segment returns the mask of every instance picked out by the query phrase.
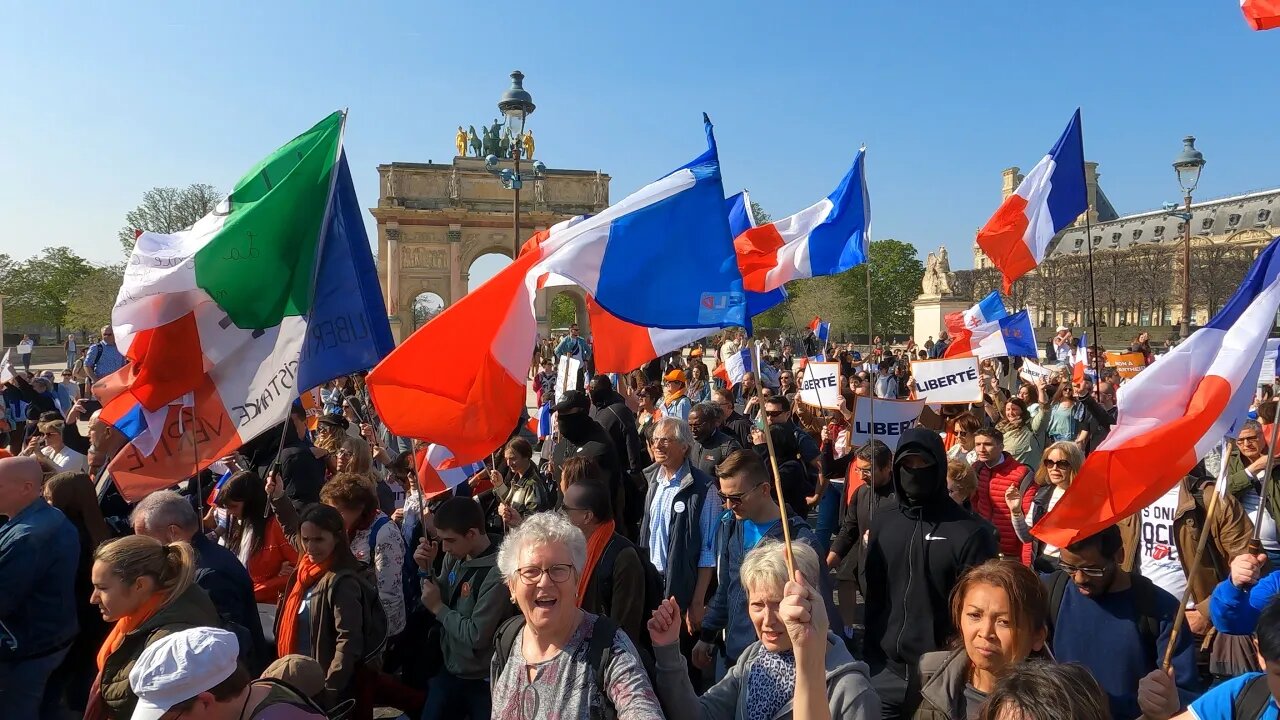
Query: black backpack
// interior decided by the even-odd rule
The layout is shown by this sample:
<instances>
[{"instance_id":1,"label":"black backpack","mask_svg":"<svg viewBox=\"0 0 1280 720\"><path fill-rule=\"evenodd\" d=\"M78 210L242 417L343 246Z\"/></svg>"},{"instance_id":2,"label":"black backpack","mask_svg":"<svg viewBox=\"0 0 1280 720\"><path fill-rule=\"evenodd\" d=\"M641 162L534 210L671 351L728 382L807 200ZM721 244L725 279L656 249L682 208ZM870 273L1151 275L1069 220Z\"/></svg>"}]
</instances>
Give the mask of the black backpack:
<instances>
[{"instance_id":1,"label":"black backpack","mask_svg":"<svg viewBox=\"0 0 1280 720\"><path fill-rule=\"evenodd\" d=\"M612 646L618 627L614 621L606 616L596 616L587 655L588 664L595 670L595 681L605 701L601 706L602 720L615 720L617 712L608 701L606 682L607 671L612 661ZM494 640L493 675L497 677L510 659L515 641L522 631L525 624L524 614L517 614L504 622L499 628Z\"/></svg>"},{"instance_id":2,"label":"black backpack","mask_svg":"<svg viewBox=\"0 0 1280 720\"><path fill-rule=\"evenodd\" d=\"M1244 683L1240 691L1232 700L1232 720L1255 720L1264 714L1271 697L1265 674L1260 674L1251 678Z\"/></svg>"},{"instance_id":3,"label":"black backpack","mask_svg":"<svg viewBox=\"0 0 1280 720\"><path fill-rule=\"evenodd\" d=\"M1131 574L1134 606L1136 611L1138 630L1151 667L1158 667L1157 648L1163 620L1155 606L1155 586L1149 579L1136 574ZM1059 570L1041 577L1048 591L1049 609L1049 630L1047 639L1051 645L1058 616L1067 586L1072 581L1066 573Z\"/></svg>"},{"instance_id":4,"label":"black backpack","mask_svg":"<svg viewBox=\"0 0 1280 720\"><path fill-rule=\"evenodd\" d=\"M659 606L664 598L664 578L652 563L646 551L623 537L616 535L608 542L593 572L593 578L599 578L599 591L601 600L610 607L613 593L612 582L614 565L618 554L628 546L635 549L644 573L644 596L642 618L647 620ZM642 632L636 647L643 665L652 683L656 678L656 663L651 641L647 632Z\"/></svg>"}]
</instances>

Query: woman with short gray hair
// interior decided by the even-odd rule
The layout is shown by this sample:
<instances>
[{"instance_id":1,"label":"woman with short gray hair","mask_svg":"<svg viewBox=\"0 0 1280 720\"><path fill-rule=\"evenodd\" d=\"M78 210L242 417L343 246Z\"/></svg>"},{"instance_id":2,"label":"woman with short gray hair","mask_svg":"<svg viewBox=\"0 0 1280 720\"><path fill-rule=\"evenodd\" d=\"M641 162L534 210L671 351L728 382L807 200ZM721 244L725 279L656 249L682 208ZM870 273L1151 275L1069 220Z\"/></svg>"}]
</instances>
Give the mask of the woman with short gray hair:
<instances>
[{"instance_id":1,"label":"woman with short gray hair","mask_svg":"<svg viewBox=\"0 0 1280 720\"><path fill-rule=\"evenodd\" d=\"M789 578L784 544L767 539L748 552L741 567L741 579L748 592L748 610L759 640L746 648L724 678L700 697L694 692L679 645L680 610L673 599L664 600L648 625L657 664L657 686L664 709L671 720L733 720L737 718L764 718L791 720L796 688L797 664L791 638L780 610ZM852 658L840 637L826 631L826 691L831 718L870 720L881 718L881 702L870 684L868 667ZM810 588L819 586L820 566L817 554L810 546L794 542L791 547L795 568Z\"/></svg>"},{"instance_id":2,"label":"woman with short gray hair","mask_svg":"<svg viewBox=\"0 0 1280 720\"><path fill-rule=\"evenodd\" d=\"M578 578L599 560L604 547L588 547L583 534L559 513L545 512L532 515L508 536L499 550L497 564L521 613L501 626L495 639L491 673L493 706L491 716L497 720L550 717L577 720L616 717L662 720L663 715L634 645L610 618L590 614L577 607Z\"/></svg>"}]
</instances>

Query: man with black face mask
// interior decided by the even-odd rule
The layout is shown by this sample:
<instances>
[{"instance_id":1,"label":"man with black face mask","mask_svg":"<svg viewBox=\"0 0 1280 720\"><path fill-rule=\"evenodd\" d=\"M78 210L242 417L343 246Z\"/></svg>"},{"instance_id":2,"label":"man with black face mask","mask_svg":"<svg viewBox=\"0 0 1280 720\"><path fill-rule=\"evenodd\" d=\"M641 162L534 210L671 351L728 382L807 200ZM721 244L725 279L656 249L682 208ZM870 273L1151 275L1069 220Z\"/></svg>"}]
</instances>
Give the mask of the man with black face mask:
<instances>
[{"instance_id":1,"label":"man with black face mask","mask_svg":"<svg viewBox=\"0 0 1280 720\"><path fill-rule=\"evenodd\" d=\"M615 389L610 377L602 374L594 376L589 384L590 411L589 416L604 429L612 442L619 466L622 470L622 487L625 503L623 507L615 510L618 523L617 531L629 540L636 540L635 531L639 524L643 509L643 499L647 486L642 473L650 462L638 432L636 416L625 404L625 399Z\"/></svg>"},{"instance_id":2,"label":"man with black face mask","mask_svg":"<svg viewBox=\"0 0 1280 720\"><path fill-rule=\"evenodd\" d=\"M625 512L625 501L622 490L623 469L617 451L609 434L590 414L591 402L588 395L580 390L568 390L552 409L556 414L557 441L551 451L551 474L556 487L560 487L560 475L565 462L572 457L594 457L603 473L603 480L610 490L615 503L615 512Z\"/></svg>"},{"instance_id":3,"label":"man with black face mask","mask_svg":"<svg viewBox=\"0 0 1280 720\"><path fill-rule=\"evenodd\" d=\"M919 700L918 662L922 654L943 648L955 633L947 600L960 575L969 567L996 557L998 550L993 526L959 507L946 492L947 457L938 433L915 427L902 436L892 465L892 481L897 504L877 512L872 520L864 564L866 596L866 659L873 673L872 684L881 698L884 718L911 717Z\"/></svg>"}]
</instances>

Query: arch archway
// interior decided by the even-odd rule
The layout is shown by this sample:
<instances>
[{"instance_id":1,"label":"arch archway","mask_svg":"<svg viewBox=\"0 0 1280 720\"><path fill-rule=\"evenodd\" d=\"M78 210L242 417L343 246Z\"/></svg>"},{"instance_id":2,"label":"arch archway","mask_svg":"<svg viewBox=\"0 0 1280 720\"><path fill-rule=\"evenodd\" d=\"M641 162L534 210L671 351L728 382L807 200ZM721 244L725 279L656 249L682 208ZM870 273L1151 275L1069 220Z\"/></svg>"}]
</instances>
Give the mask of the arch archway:
<instances>
[{"instance_id":1,"label":"arch archway","mask_svg":"<svg viewBox=\"0 0 1280 720\"><path fill-rule=\"evenodd\" d=\"M445 300L435 292L425 291L418 294L414 299L412 305L413 321L414 319L413 329L420 327L442 311L445 306Z\"/></svg>"},{"instance_id":2,"label":"arch archway","mask_svg":"<svg viewBox=\"0 0 1280 720\"><path fill-rule=\"evenodd\" d=\"M509 251L505 253L493 251L478 254L466 265L466 269L463 274L463 279L466 283L467 292L471 292L487 281L512 262Z\"/></svg>"},{"instance_id":3,"label":"arch archway","mask_svg":"<svg viewBox=\"0 0 1280 720\"><path fill-rule=\"evenodd\" d=\"M583 337L590 337L591 332L590 321L586 301L586 295L580 287L575 285L545 288L539 291L535 303L539 336L545 338L567 334L569 325L577 323Z\"/></svg>"}]
</instances>

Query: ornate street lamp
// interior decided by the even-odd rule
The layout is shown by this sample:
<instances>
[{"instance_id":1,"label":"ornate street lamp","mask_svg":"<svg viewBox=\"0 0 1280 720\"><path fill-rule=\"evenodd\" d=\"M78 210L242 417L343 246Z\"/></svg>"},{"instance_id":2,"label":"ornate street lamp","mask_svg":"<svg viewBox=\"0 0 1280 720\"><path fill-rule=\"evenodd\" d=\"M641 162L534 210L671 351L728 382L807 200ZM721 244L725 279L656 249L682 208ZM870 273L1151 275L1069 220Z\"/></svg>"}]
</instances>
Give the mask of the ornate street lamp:
<instances>
[{"instance_id":1,"label":"ornate street lamp","mask_svg":"<svg viewBox=\"0 0 1280 720\"><path fill-rule=\"evenodd\" d=\"M1182 317L1180 325L1180 340L1185 341L1190 332L1191 303L1190 284L1192 193L1196 189L1205 160L1203 154L1195 148L1195 136L1185 136L1183 151L1174 160L1173 167L1177 175L1179 184L1184 194L1184 212L1176 215L1184 221L1182 283L1183 299Z\"/></svg>"},{"instance_id":2,"label":"ornate street lamp","mask_svg":"<svg viewBox=\"0 0 1280 720\"><path fill-rule=\"evenodd\" d=\"M514 191L513 212L513 230L514 238L513 259L518 255L522 242L520 230L520 191L524 180L544 177L545 165L539 161L534 161L532 174L521 174L520 162L526 136L525 126L527 118L535 109L531 94L523 88L524 74L517 69L511 73L512 85L503 95L498 104L498 108L505 118L505 133L509 141L514 169L499 168L500 158L492 154L485 158L486 169L501 179L504 187Z\"/></svg>"}]
</instances>

